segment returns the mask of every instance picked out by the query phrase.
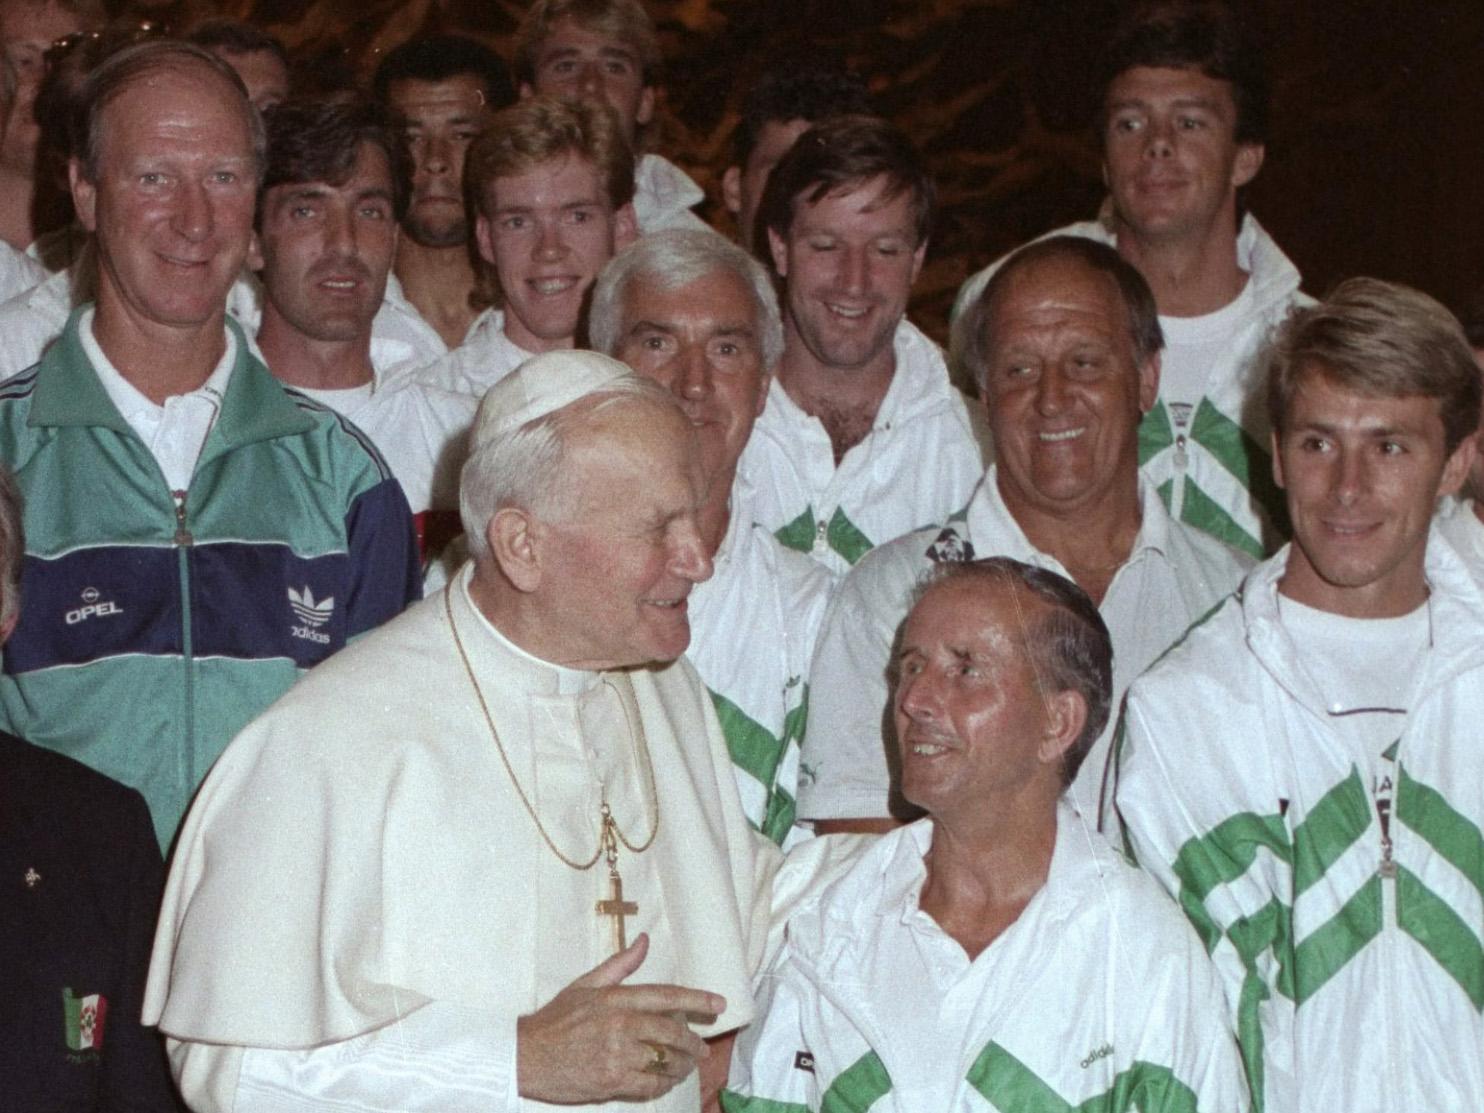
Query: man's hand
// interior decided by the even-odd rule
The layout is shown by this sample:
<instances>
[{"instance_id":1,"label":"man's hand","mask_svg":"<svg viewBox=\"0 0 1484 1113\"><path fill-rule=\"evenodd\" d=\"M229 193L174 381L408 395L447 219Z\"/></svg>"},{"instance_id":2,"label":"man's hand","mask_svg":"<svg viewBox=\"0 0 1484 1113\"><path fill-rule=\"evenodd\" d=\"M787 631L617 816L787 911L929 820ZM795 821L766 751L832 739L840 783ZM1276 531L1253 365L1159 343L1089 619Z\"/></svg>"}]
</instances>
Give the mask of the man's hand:
<instances>
[{"instance_id":1,"label":"man's hand","mask_svg":"<svg viewBox=\"0 0 1484 1113\"><path fill-rule=\"evenodd\" d=\"M687 1076L706 1053L706 1044L689 1029L684 1017L708 1024L726 1007L723 997L707 992L674 985L621 985L643 962L648 950L648 935L640 934L633 944L569 984L541 1009L517 1021L517 1082L521 1096L550 1103L583 1104L615 1100L649 1100L662 1095ZM663 1053L663 1067L656 1065Z\"/></svg>"}]
</instances>

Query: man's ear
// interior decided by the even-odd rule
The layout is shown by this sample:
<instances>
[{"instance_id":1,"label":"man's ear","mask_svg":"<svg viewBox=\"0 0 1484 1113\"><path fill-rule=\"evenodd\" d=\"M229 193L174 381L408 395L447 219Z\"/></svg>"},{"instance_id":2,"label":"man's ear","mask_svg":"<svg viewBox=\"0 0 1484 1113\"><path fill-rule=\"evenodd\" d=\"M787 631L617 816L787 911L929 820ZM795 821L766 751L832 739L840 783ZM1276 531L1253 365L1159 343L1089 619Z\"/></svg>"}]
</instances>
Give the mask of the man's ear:
<instances>
[{"instance_id":1,"label":"man's ear","mask_svg":"<svg viewBox=\"0 0 1484 1113\"><path fill-rule=\"evenodd\" d=\"M788 272L787 249L786 241L770 226L767 230L767 239L775 270L780 278L786 278Z\"/></svg>"},{"instance_id":2,"label":"man's ear","mask_svg":"<svg viewBox=\"0 0 1484 1113\"><path fill-rule=\"evenodd\" d=\"M76 158L71 158L68 165L69 185L75 209L79 222L90 232L96 232L96 185L85 177L80 161Z\"/></svg>"},{"instance_id":3,"label":"man's ear","mask_svg":"<svg viewBox=\"0 0 1484 1113\"><path fill-rule=\"evenodd\" d=\"M725 208L735 218L739 216L741 204L741 186L742 170L740 166L733 165L726 168L721 178L721 192ZM739 228L739 232L745 240L746 231Z\"/></svg>"},{"instance_id":4,"label":"man's ear","mask_svg":"<svg viewBox=\"0 0 1484 1113\"><path fill-rule=\"evenodd\" d=\"M1063 756L1078 740L1087 721L1087 706L1082 693L1068 689L1046 696L1046 706L1048 717L1046 731L1038 751L1038 757L1045 764L1059 763Z\"/></svg>"},{"instance_id":5,"label":"man's ear","mask_svg":"<svg viewBox=\"0 0 1484 1113\"><path fill-rule=\"evenodd\" d=\"M1446 462L1442 475L1438 492L1440 496L1452 496L1458 493L1469 476L1479 449L1479 435L1477 431L1463 439Z\"/></svg>"},{"instance_id":6,"label":"man's ear","mask_svg":"<svg viewBox=\"0 0 1484 1113\"><path fill-rule=\"evenodd\" d=\"M636 127L643 127L649 124L654 115L656 100L656 88L651 85L646 85L642 91L635 115L635 121Z\"/></svg>"},{"instance_id":7,"label":"man's ear","mask_svg":"<svg viewBox=\"0 0 1484 1113\"><path fill-rule=\"evenodd\" d=\"M619 251L631 244L638 238L640 232L633 204L630 201L614 212L613 225L613 233L615 252Z\"/></svg>"},{"instance_id":8,"label":"man's ear","mask_svg":"<svg viewBox=\"0 0 1484 1113\"><path fill-rule=\"evenodd\" d=\"M535 96L535 88L528 82L523 81L519 83L518 93L520 100L525 100Z\"/></svg>"},{"instance_id":9,"label":"man's ear","mask_svg":"<svg viewBox=\"0 0 1484 1113\"><path fill-rule=\"evenodd\" d=\"M1162 368L1161 353L1155 352L1139 367L1139 406L1141 414L1148 414L1154 407L1158 398L1158 391Z\"/></svg>"},{"instance_id":10,"label":"man's ear","mask_svg":"<svg viewBox=\"0 0 1484 1113\"><path fill-rule=\"evenodd\" d=\"M542 579L542 559L540 539L542 524L527 510L508 506L496 512L487 524L485 536L489 551L497 567L516 590L528 594L538 589Z\"/></svg>"},{"instance_id":11,"label":"man's ear","mask_svg":"<svg viewBox=\"0 0 1484 1113\"><path fill-rule=\"evenodd\" d=\"M914 285L922 267L928 242L925 239L914 251L911 277L910 282Z\"/></svg>"},{"instance_id":12,"label":"man's ear","mask_svg":"<svg viewBox=\"0 0 1484 1113\"><path fill-rule=\"evenodd\" d=\"M262 250L261 240L258 232L255 228L251 233L247 253L245 259L245 267L254 272L260 272L265 266L265 261Z\"/></svg>"},{"instance_id":13,"label":"man's ear","mask_svg":"<svg viewBox=\"0 0 1484 1113\"><path fill-rule=\"evenodd\" d=\"M1260 143L1245 143L1238 146L1234 161L1231 183L1234 189L1245 185L1257 176L1265 157L1265 146Z\"/></svg>"},{"instance_id":14,"label":"man's ear","mask_svg":"<svg viewBox=\"0 0 1484 1113\"><path fill-rule=\"evenodd\" d=\"M493 245L491 224L488 217L480 212L476 214L475 227L475 234L477 250L481 259L492 266L495 266L495 253Z\"/></svg>"}]
</instances>

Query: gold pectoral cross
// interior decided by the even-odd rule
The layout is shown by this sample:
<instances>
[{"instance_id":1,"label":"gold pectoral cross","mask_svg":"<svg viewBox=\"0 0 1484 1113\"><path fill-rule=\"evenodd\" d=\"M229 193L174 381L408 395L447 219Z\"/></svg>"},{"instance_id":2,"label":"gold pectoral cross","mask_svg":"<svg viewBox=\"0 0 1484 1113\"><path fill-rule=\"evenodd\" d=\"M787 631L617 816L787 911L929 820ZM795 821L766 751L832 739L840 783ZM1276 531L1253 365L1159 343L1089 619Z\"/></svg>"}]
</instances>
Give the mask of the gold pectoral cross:
<instances>
[{"instance_id":1,"label":"gold pectoral cross","mask_svg":"<svg viewBox=\"0 0 1484 1113\"><path fill-rule=\"evenodd\" d=\"M612 917L615 953L626 949L625 916L637 915L638 907L636 902L624 900L621 877L616 865L617 855L617 844L615 824L605 801L602 807L602 823L601 844L605 853L609 872L609 897L596 902L596 914Z\"/></svg>"}]
</instances>

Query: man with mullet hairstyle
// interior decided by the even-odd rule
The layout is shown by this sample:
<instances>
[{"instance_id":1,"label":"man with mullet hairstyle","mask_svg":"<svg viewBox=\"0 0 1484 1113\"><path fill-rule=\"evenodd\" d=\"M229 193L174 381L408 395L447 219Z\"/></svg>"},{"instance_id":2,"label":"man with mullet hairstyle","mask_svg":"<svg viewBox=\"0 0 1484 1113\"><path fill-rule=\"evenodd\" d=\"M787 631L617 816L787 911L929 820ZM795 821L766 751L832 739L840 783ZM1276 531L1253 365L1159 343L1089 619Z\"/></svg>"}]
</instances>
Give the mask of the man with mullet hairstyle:
<instances>
[{"instance_id":1,"label":"man with mullet hairstyle","mask_svg":"<svg viewBox=\"0 0 1484 1113\"><path fill-rule=\"evenodd\" d=\"M350 419L381 450L412 508L424 558L432 557L457 534L457 478L463 439L475 411L475 399L418 383L411 374L415 351L409 343L374 333L408 198L408 160L399 136L370 103L337 99L288 102L267 113L268 161L257 213L264 305L257 341L270 370L281 382Z\"/></svg>"},{"instance_id":2,"label":"man with mullet hairstyle","mask_svg":"<svg viewBox=\"0 0 1484 1113\"><path fill-rule=\"evenodd\" d=\"M1438 497L1457 493L1473 461L1481 395L1480 375L1458 323L1444 308L1418 290L1358 277L1285 322L1267 359L1274 479L1285 492L1295 538L1129 689L1116 797L1129 844L1143 864L1181 904L1218 964L1257 1108L1308 1113L1475 1109L1484 1104L1484 841L1484 751L1478 737L1484 708L1484 585L1431 522Z\"/></svg>"}]
</instances>

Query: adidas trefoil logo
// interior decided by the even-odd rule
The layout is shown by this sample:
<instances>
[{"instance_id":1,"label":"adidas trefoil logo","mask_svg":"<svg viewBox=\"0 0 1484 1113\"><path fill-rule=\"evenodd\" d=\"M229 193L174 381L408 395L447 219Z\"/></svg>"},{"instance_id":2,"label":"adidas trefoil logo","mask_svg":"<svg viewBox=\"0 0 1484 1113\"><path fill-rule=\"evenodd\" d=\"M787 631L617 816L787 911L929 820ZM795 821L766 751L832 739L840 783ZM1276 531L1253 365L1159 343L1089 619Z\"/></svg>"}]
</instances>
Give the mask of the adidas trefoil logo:
<instances>
[{"instance_id":1,"label":"adidas trefoil logo","mask_svg":"<svg viewBox=\"0 0 1484 1113\"><path fill-rule=\"evenodd\" d=\"M297 592L291 587L287 589L290 608L303 625L291 625L290 632L293 637L327 645L331 640L328 634L321 632L318 628L329 622L333 614L335 600L333 596L316 601L309 586L305 585L303 592Z\"/></svg>"}]
</instances>

